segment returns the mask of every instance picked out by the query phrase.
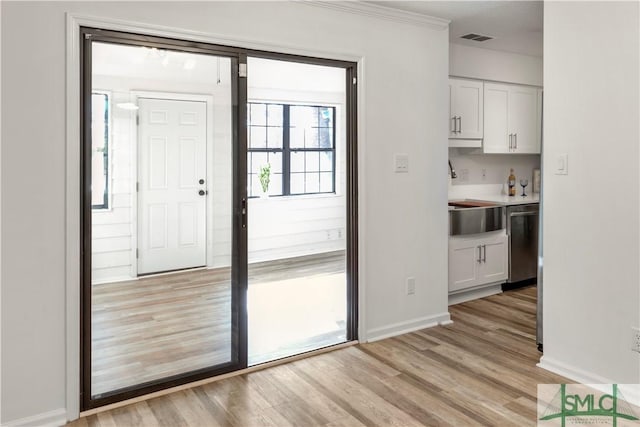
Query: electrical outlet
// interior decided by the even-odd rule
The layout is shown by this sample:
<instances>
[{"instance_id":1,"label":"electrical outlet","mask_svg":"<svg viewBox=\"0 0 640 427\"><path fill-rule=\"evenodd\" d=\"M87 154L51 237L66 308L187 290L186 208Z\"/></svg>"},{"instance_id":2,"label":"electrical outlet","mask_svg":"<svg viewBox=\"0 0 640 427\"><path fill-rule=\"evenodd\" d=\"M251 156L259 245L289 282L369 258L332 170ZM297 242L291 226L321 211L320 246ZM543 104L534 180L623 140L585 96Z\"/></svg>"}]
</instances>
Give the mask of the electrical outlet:
<instances>
[{"instance_id":1,"label":"electrical outlet","mask_svg":"<svg viewBox=\"0 0 640 427\"><path fill-rule=\"evenodd\" d=\"M415 279L414 277L410 277L406 279L407 295L411 295L415 294Z\"/></svg>"},{"instance_id":2,"label":"electrical outlet","mask_svg":"<svg viewBox=\"0 0 640 427\"><path fill-rule=\"evenodd\" d=\"M633 351L640 353L640 329L635 327L632 327L632 340L631 347Z\"/></svg>"}]
</instances>

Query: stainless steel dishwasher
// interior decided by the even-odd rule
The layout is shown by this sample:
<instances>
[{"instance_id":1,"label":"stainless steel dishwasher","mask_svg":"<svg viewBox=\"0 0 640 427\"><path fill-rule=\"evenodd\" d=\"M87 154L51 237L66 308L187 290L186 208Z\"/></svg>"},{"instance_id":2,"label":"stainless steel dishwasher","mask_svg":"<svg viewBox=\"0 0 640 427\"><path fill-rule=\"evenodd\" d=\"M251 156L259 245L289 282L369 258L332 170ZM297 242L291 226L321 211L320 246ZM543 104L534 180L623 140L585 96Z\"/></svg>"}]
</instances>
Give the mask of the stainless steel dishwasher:
<instances>
[{"instance_id":1,"label":"stainless steel dishwasher","mask_svg":"<svg viewBox=\"0 0 640 427\"><path fill-rule=\"evenodd\" d=\"M508 283L513 283L535 278L537 277L538 263L538 243L539 221L539 204L533 204L515 205L507 207L507 231L509 239L509 272Z\"/></svg>"}]
</instances>

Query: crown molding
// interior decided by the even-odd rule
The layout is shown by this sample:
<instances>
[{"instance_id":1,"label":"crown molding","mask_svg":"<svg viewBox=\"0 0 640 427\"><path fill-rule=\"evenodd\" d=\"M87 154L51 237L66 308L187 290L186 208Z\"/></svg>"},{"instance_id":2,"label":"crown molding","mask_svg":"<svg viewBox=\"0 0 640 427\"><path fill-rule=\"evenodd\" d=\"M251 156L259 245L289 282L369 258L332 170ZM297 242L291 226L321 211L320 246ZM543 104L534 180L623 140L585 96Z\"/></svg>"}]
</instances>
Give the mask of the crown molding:
<instances>
[{"instance_id":1,"label":"crown molding","mask_svg":"<svg viewBox=\"0 0 640 427\"><path fill-rule=\"evenodd\" d=\"M358 0L337 1L325 0L300 0L300 3L334 10L349 13L391 21L425 27L429 27L436 30L444 30L448 28L451 21L446 19L439 18L412 12L405 11L389 7Z\"/></svg>"}]
</instances>

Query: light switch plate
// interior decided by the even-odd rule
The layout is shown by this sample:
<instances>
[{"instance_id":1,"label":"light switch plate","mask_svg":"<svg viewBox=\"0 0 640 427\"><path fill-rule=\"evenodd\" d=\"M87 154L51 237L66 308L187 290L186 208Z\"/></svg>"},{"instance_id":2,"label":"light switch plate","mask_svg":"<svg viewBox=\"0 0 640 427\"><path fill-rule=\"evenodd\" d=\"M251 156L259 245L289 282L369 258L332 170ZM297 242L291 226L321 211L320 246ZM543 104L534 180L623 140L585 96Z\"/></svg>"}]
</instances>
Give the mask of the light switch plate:
<instances>
[{"instance_id":1,"label":"light switch plate","mask_svg":"<svg viewBox=\"0 0 640 427\"><path fill-rule=\"evenodd\" d=\"M408 154L395 154L394 158L395 172L398 173L408 173L409 169L409 159Z\"/></svg>"},{"instance_id":2,"label":"light switch plate","mask_svg":"<svg viewBox=\"0 0 640 427\"><path fill-rule=\"evenodd\" d=\"M556 167L555 174L558 175L568 175L568 154L559 154L556 158Z\"/></svg>"}]
</instances>

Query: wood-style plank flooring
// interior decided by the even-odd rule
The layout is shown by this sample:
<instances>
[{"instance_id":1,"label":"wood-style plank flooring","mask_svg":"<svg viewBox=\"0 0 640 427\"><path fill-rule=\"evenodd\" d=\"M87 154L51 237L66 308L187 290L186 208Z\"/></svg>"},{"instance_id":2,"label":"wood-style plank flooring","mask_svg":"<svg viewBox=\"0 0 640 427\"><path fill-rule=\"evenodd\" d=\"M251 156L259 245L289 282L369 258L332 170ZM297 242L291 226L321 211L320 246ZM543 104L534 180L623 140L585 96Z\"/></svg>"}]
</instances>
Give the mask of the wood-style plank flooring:
<instances>
[{"instance_id":1,"label":"wood-style plank flooring","mask_svg":"<svg viewBox=\"0 0 640 427\"><path fill-rule=\"evenodd\" d=\"M231 274L228 268L194 270L141 278L137 280L95 285L92 290L92 394L96 396L111 391L227 362L231 356ZM303 288L308 285L318 287L318 281L325 277L327 286L334 286L345 274L345 251L253 264L249 265L249 288L258 291L260 286L268 286L267 291L278 292L278 281L295 279L295 284ZM254 345L260 352L251 355L255 361L262 362L344 341L344 327L337 326L332 330L323 330L324 333L301 337L269 346ZM269 305L268 297L256 304ZM261 330L263 342L269 331ZM267 327L266 321L257 326Z\"/></svg>"},{"instance_id":2,"label":"wood-style plank flooring","mask_svg":"<svg viewBox=\"0 0 640 427\"><path fill-rule=\"evenodd\" d=\"M222 380L83 418L71 424L75 427L98 426L421 426L532 426L536 424L536 392L538 383L563 383L566 379L536 367L540 355L536 349L535 332L536 287L528 287L449 307L454 324L431 328L380 341L342 349L255 372Z\"/></svg>"}]
</instances>

